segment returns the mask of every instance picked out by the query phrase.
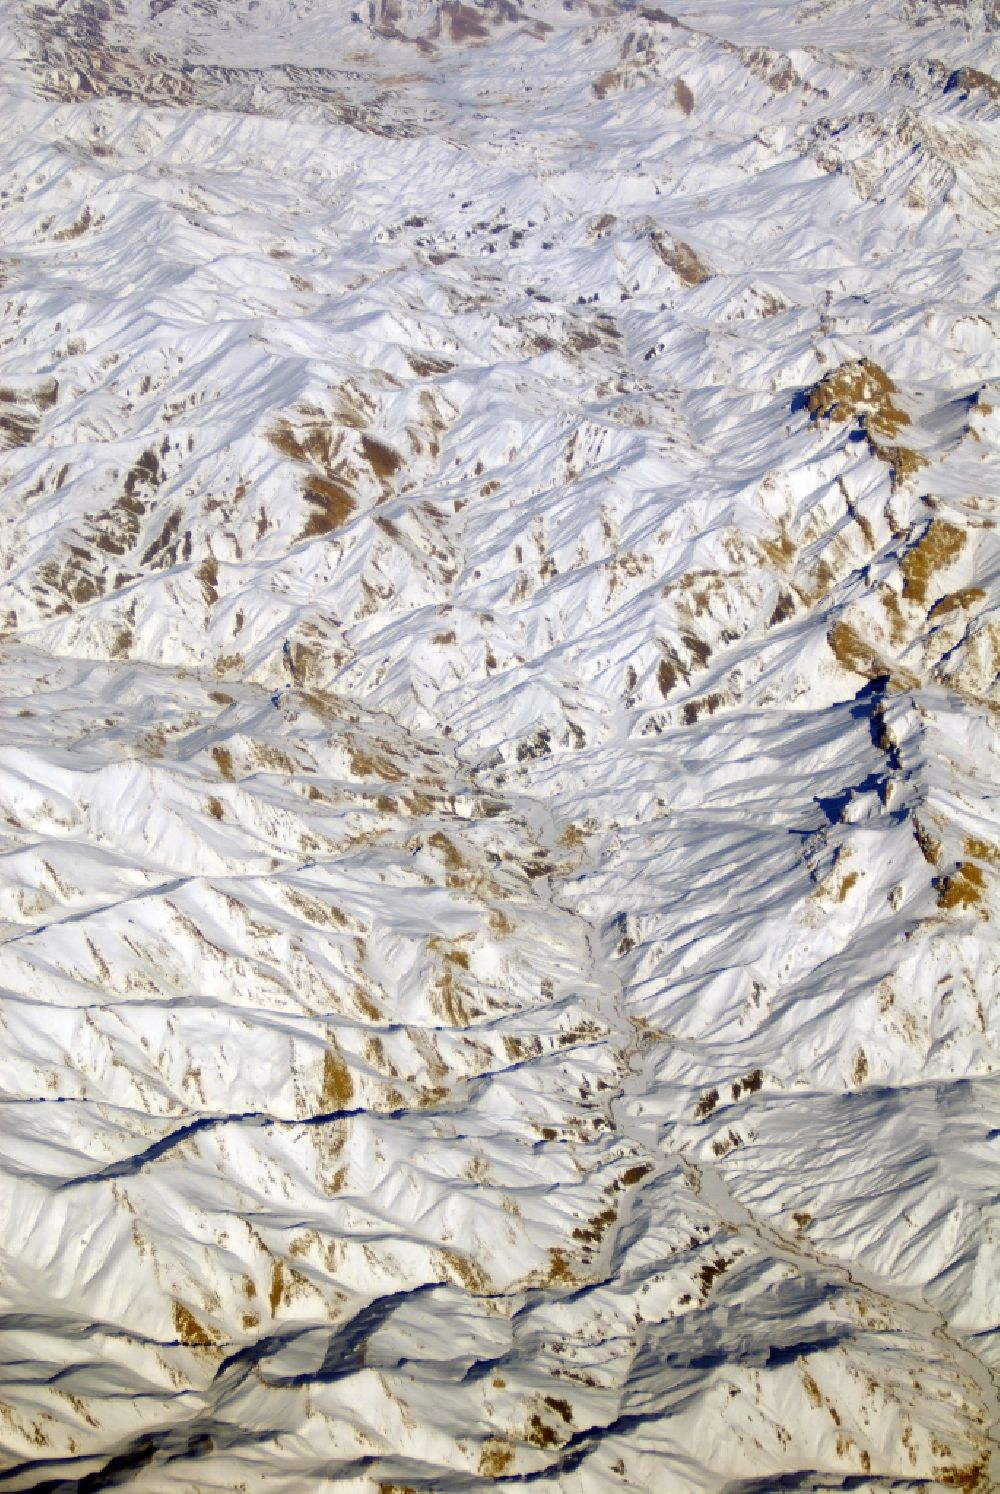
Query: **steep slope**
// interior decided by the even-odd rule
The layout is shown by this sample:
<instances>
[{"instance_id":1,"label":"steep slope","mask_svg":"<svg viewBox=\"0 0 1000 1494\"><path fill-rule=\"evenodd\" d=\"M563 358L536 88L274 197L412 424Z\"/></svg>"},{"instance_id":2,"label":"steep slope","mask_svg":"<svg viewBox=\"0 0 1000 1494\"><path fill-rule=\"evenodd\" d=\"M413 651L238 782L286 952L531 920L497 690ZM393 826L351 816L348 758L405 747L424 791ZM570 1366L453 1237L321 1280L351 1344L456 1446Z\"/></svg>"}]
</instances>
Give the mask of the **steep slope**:
<instances>
[{"instance_id":1,"label":"steep slope","mask_svg":"<svg viewBox=\"0 0 1000 1494\"><path fill-rule=\"evenodd\" d=\"M931 3L644 6L153 0L0 1L0 85L4 89L0 357L0 824L2 1489L462 1491L527 1480L544 1491L990 1488L997 1468L998 734L996 99L984 6Z\"/></svg>"}]
</instances>

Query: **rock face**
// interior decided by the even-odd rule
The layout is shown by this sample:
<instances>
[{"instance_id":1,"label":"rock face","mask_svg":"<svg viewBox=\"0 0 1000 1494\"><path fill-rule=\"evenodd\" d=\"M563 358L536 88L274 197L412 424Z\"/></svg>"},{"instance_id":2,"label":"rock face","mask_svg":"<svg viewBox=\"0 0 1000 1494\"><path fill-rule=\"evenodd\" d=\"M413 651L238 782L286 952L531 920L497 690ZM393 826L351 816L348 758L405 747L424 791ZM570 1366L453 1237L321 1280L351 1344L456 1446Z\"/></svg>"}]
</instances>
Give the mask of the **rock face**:
<instances>
[{"instance_id":1,"label":"rock face","mask_svg":"<svg viewBox=\"0 0 1000 1494\"><path fill-rule=\"evenodd\" d=\"M993 1488L996 1482L997 1246L1000 557L993 289L998 157L987 16L979 3L702 4L676 13L625 4L299 0L0 0L0 666L0 1263L3 1489L465 1491L523 1481L547 1491Z\"/></svg>"}]
</instances>

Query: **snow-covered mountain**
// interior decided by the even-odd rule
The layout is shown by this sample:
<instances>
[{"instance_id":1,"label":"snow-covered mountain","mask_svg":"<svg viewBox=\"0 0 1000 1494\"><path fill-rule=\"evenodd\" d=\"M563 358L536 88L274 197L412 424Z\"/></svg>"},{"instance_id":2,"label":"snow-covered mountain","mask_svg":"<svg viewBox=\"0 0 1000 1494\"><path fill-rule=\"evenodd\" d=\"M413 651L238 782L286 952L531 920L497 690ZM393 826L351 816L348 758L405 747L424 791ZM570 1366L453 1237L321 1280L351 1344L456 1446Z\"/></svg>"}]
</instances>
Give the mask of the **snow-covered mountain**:
<instances>
[{"instance_id":1,"label":"snow-covered mountain","mask_svg":"<svg viewBox=\"0 0 1000 1494\"><path fill-rule=\"evenodd\" d=\"M1 1491L468 1491L524 1483L545 1492L991 1489L1000 1486L1000 1189L999 536L996 233L1000 188L993 12L979 0L701 0L677 10L582 0L0 0L0 1099Z\"/></svg>"}]
</instances>

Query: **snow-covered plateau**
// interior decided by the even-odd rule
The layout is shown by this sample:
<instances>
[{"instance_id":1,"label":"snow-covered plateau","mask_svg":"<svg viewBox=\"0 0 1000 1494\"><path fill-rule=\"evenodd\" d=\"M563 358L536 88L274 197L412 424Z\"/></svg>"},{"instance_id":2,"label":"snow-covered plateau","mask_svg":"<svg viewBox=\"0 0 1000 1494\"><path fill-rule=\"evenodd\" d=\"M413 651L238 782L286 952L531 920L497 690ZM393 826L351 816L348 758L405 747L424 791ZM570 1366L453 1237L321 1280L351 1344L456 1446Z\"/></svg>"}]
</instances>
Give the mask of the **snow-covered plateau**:
<instances>
[{"instance_id":1,"label":"snow-covered plateau","mask_svg":"<svg viewBox=\"0 0 1000 1494\"><path fill-rule=\"evenodd\" d=\"M997 16L983 0L694 0L670 12L641 0L203 0L0 0L0 1492L447 1494L512 1486L579 1494L1000 1489L1000 816L1000 397L996 289L1000 164Z\"/></svg>"}]
</instances>

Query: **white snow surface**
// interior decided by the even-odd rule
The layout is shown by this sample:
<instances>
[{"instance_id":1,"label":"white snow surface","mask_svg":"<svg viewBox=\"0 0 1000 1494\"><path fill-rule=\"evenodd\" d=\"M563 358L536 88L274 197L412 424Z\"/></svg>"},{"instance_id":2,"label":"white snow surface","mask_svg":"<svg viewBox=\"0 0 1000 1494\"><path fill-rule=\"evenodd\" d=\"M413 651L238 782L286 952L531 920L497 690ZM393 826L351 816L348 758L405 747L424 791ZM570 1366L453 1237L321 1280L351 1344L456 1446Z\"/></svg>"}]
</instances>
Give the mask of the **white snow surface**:
<instances>
[{"instance_id":1,"label":"white snow surface","mask_svg":"<svg viewBox=\"0 0 1000 1494\"><path fill-rule=\"evenodd\" d=\"M697 0L689 6L498 0L0 0L0 1295L0 1491L466 1491L523 1484L544 1492L992 1489L999 1486L1000 835L997 238L996 14L979 0Z\"/></svg>"}]
</instances>

